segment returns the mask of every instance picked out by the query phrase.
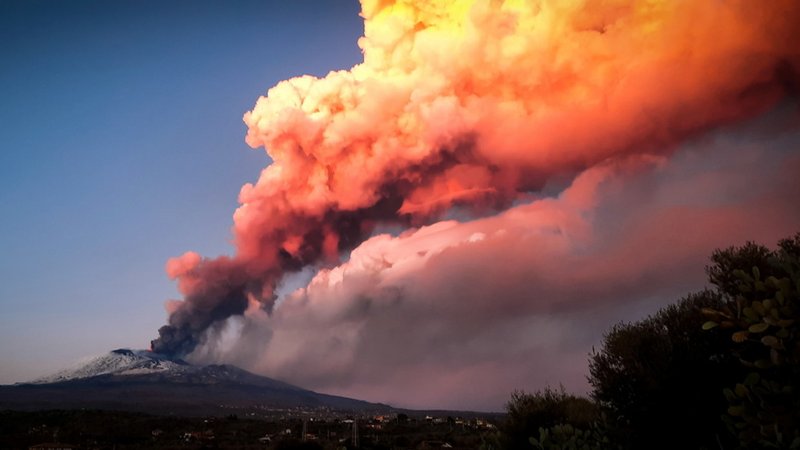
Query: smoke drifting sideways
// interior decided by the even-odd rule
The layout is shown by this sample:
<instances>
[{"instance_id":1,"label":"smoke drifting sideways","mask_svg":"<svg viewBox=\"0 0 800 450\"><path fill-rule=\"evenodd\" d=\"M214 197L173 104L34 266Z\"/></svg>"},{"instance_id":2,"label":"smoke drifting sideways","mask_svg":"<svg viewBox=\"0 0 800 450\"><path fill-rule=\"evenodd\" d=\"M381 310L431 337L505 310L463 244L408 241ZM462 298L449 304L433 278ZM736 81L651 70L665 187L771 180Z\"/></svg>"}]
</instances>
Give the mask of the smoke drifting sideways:
<instances>
[{"instance_id":1,"label":"smoke drifting sideways","mask_svg":"<svg viewBox=\"0 0 800 450\"><path fill-rule=\"evenodd\" d=\"M365 60L348 71L333 71L323 78L303 76L278 83L243 116L248 129L246 140L253 148L264 147L273 161L255 183L242 186L233 226L236 253L231 257L206 258L190 251L167 262L167 274L177 281L184 300L168 302L169 320L152 343L152 351L169 355L186 355L202 342L207 331L256 304L269 313L275 305L275 291L286 275L310 266L338 265L340 252L356 247L383 224L409 228L432 223L455 208L482 217L535 197L550 179L635 154L669 155L680 142L713 128L753 117L795 92L799 81L800 4L792 0L777 0L756 6L746 1L704 2L676 1L458 1L362 0L365 34L359 41Z\"/></svg>"}]
</instances>

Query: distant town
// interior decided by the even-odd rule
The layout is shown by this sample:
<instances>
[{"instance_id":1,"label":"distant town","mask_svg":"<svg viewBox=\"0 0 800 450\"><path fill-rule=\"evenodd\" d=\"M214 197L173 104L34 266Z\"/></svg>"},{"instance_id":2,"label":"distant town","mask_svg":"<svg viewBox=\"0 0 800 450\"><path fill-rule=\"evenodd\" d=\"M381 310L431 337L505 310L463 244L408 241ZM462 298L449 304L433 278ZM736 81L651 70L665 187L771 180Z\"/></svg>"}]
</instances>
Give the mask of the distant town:
<instances>
[{"instance_id":1,"label":"distant town","mask_svg":"<svg viewBox=\"0 0 800 450\"><path fill-rule=\"evenodd\" d=\"M372 449L396 448L405 449L475 449L496 433L501 414L441 415L416 412L381 414L356 414L322 408L294 408L281 410L265 408L263 413L251 412L242 415L233 413L222 417L174 417L125 412L114 412L95 410L74 411L0 412L0 431L4 448L55 449L80 449L85 450L151 448L214 449L351 449L355 448Z\"/></svg>"}]
</instances>

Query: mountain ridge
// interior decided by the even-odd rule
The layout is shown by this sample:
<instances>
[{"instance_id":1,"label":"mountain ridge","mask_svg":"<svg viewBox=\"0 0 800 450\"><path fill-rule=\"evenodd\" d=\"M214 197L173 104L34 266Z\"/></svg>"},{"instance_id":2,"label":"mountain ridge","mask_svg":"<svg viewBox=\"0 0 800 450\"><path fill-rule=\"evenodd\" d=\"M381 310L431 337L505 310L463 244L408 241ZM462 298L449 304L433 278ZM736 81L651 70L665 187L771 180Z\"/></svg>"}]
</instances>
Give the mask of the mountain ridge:
<instances>
[{"instance_id":1,"label":"mountain ridge","mask_svg":"<svg viewBox=\"0 0 800 450\"><path fill-rule=\"evenodd\" d=\"M187 362L181 359L171 358L144 350L134 350L121 348L102 355L84 359L69 368L63 369L55 373L29 381L15 384L47 384L113 373L124 374L135 374L137 369L140 373L173 370L180 366L190 366Z\"/></svg>"},{"instance_id":2,"label":"mountain ridge","mask_svg":"<svg viewBox=\"0 0 800 450\"><path fill-rule=\"evenodd\" d=\"M134 350L122 348L87 360L82 364L28 382L18 383L16 385L37 384L35 385L69 382L101 377L133 377L150 376L153 380L183 383L191 382L199 384L231 383L248 384L264 387L300 390L304 389L281 381L255 374L230 364L195 365L178 358L173 358L146 350Z\"/></svg>"},{"instance_id":3,"label":"mountain ridge","mask_svg":"<svg viewBox=\"0 0 800 450\"><path fill-rule=\"evenodd\" d=\"M145 350L117 349L55 374L15 385L0 386L0 409L30 410L84 408L123 410L175 414L201 415L237 412L274 411L296 408L324 409L342 411L391 411L395 409L388 405L315 392L281 381L251 373L236 366L226 364L194 365L180 359L172 358Z\"/></svg>"}]
</instances>

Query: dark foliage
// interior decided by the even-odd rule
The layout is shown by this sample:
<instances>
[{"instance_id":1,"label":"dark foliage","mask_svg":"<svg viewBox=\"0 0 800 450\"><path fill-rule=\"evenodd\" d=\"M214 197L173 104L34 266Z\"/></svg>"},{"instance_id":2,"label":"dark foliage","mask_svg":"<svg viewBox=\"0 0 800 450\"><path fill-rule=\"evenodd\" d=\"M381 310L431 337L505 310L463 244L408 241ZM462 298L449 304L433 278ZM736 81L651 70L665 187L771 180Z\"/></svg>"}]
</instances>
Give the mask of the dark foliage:
<instances>
[{"instance_id":1,"label":"dark foliage","mask_svg":"<svg viewBox=\"0 0 800 450\"><path fill-rule=\"evenodd\" d=\"M587 427L599 417L598 409L595 404L588 399L568 394L564 391L563 387L557 390L549 387L534 393L514 392L507 406L507 417L502 426L503 438L501 444L503 448L514 449L531 449L530 437L539 435L539 428L546 428L565 423L571 423L578 427Z\"/></svg>"},{"instance_id":2,"label":"dark foliage","mask_svg":"<svg viewBox=\"0 0 800 450\"><path fill-rule=\"evenodd\" d=\"M711 257L712 265L706 267L706 272L711 283L715 286L717 291L728 299L735 298L739 292L738 288L740 281L735 273L738 269L750 272L753 266L765 270L764 276L774 275L774 270L770 263L770 259L774 258L774 253L764 246L752 242L748 242L740 247L730 247L726 249L719 249L714 251Z\"/></svg>"},{"instance_id":3,"label":"dark foliage","mask_svg":"<svg viewBox=\"0 0 800 450\"><path fill-rule=\"evenodd\" d=\"M713 259L715 266L709 270L712 280L719 283L719 288L727 301L720 308L706 309L705 314L708 319L703 326L711 335L725 336L723 351L737 358L747 374L724 388L724 393L728 402L727 414L723 418L736 440L739 448L800 448L800 232L792 238L781 240L777 251L769 251L749 243L741 248L732 247L715 253Z\"/></svg>"},{"instance_id":4,"label":"dark foliage","mask_svg":"<svg viewBox=\"0 0 800 450\"><path fill-rule=\"evenodd\" d=\"M641 322L616 325L606 336L601 350L591 355L589 380L594 389L593 395L614 422L613 433L619 442L628 448L646 448L659 449L716 447L726 433L719 420L720 412L724 409L725 399L720 386L739 378L741 371L736 361L719 353L724 339L704 332L701 328L703 320L702 308L718 307L723 303L719 294L709 291L702 291L665 308Z\"/></svg>"},{"instance_id":5,"label":"dark foliage","mask_svg":"<svg viewBox=\"0 0 800 450\"><path fill-rule=\"evenodd\" d=\"M537 420L544 429L527 428L532 443L540 448L574 448L577 441L587 448L605 448L599 442L631 449L800 448L800 295L800 233L791 238L782 240L774 251L752 242L714 252L706 272L714 289L693 294L641 321L614 326L606 335L601 349L590 356L590 384L594 387L593 396L605 419L588 428L582 423L564 420L562 425L546 425L560 420ZM520 446L521 437L512 441Z\"/></svg>"}]
</instances>

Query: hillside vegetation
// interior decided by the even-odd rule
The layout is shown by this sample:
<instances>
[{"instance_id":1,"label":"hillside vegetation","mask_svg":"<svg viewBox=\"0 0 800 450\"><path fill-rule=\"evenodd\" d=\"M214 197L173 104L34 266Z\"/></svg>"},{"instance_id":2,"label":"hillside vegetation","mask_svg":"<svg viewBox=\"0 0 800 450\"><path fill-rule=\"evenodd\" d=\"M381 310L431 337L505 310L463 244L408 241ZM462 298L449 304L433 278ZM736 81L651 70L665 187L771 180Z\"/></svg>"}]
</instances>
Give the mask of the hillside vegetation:
<instances>
[{"instance_id":1,"label":"hillside vegetation","mask_svg":"<svg viewBox=\"0 0 800 450\"><path fill-rule=\"evenodd\" d=\"M711 288L692 294L638 322L617 324L606 333L601 348L590 355L588 379L592 387L591 399L581 398L550 388L534 393L514 393L507 407L508 418L493 447L513 449L796 449L800 447L800 238L800 233L780 241L774 250L752 242L714 252L706 269Z\"/></svg>"}]
</instances>

